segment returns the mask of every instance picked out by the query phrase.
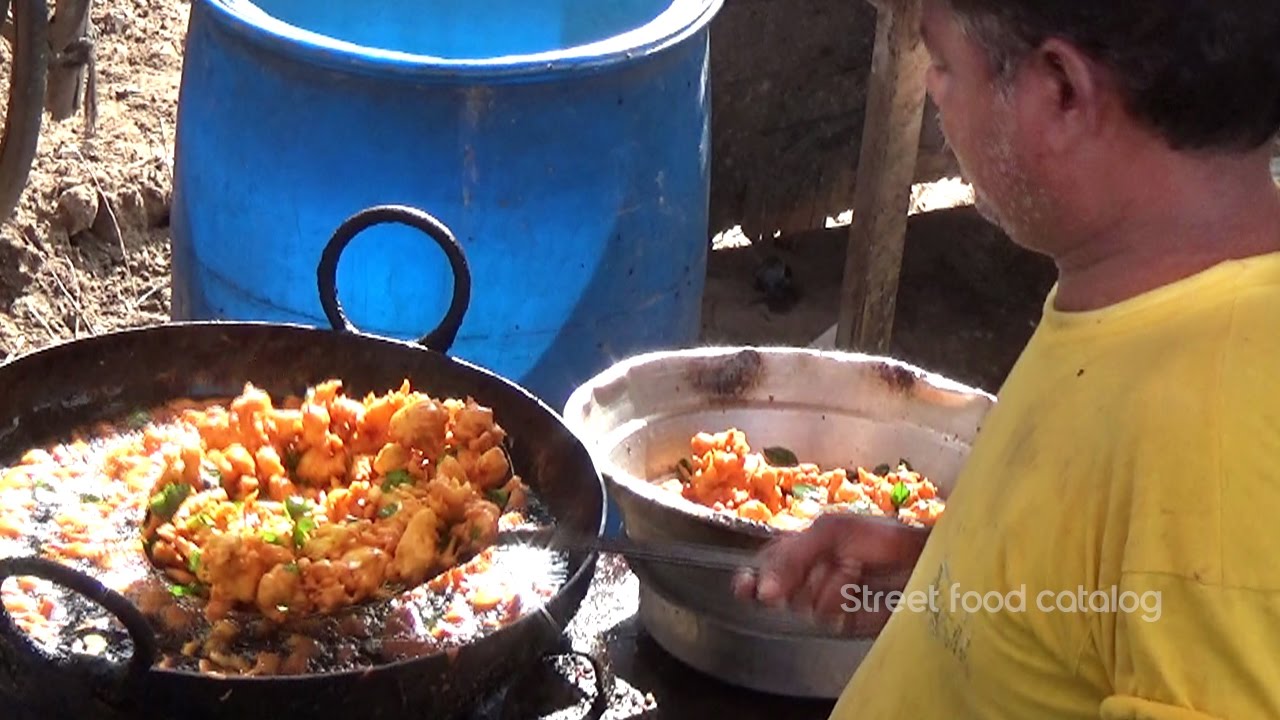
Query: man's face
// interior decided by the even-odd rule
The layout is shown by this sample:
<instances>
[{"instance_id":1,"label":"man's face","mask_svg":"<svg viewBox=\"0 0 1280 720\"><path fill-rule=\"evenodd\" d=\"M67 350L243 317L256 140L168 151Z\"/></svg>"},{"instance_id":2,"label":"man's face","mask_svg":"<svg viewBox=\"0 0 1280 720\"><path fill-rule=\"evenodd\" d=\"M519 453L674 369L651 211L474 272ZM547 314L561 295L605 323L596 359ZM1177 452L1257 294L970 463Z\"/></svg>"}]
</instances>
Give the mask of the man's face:
<instances>
[{"instance_id":1,"label":"man's face","mask_svg":"<svg viewBox=\"0 0 1280 720\"><path fill-rule=\"evenodd\" d=\"M942 129L966 177L974 186L977 210L1009 235L1018 244L1033 248L1045 218L1044 194L1028 173L1016 108L1017 84L1002 90L986 57L976 43L967 36L943 0L925 0L922 28L931 59L927 80L928 91L939 110Z\"/></svg>"}]
</instances>

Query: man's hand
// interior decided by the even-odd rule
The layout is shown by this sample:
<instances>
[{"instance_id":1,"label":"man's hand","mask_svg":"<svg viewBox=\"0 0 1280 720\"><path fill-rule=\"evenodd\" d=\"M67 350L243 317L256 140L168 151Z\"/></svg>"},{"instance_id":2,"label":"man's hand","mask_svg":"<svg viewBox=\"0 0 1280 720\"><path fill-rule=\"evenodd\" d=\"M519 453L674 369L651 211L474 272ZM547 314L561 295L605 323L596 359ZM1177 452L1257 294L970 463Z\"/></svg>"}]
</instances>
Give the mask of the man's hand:
<instances>
[{"instance_id":1,"label":"man's hand","mask_svg":"<svg viewBox=\"0 0 1280 720\"><path fill-rule=\"evenodd\" d=\"M740 599L757 601L773 608L786 608L803 615L810 615L842 634L871 635L879 631L891 615L881 596L879 612L847 612L843 606L849 605L850 595L860 597L863 587L872 594L903 590L927 539L927 533L850 514L822 515L803 533L776 541L760 552L761 568L758 574L748 570L740 572L734 579L734 592Z\"/></svg>"}]
</instances>

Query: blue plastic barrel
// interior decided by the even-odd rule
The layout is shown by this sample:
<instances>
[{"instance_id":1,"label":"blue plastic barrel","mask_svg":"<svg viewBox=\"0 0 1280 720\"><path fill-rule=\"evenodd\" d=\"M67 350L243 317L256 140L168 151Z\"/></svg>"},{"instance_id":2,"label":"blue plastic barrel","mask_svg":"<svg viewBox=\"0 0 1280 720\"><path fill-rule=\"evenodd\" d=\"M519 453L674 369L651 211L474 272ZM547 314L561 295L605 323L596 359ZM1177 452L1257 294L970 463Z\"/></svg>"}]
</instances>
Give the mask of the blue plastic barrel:
<instances>
[{"instance_id":1,"label":"blue plastic barrel","mask_svg":"<svg viewBox=\"0 0 1280 720\"><path fill-rule=\"evenodd\" d=\"M302 0L192 0L178 113L172 222L172 318L258 320L328 326L316 293L316 267L325 241L344 219L372 205L407 204L434 215L457 235L472 267L473 298L452 353L519 382L558 410L574 388L623 356L697 342L708 239L709 163L709 24L722 0L361 0L355 3ZM368 229L353 241L338 269L338 294L353 324L365 333L415 339L437 325L451 297L450 274L443 254L413 229L389 225Z\"/></svg>"}]
</instances>

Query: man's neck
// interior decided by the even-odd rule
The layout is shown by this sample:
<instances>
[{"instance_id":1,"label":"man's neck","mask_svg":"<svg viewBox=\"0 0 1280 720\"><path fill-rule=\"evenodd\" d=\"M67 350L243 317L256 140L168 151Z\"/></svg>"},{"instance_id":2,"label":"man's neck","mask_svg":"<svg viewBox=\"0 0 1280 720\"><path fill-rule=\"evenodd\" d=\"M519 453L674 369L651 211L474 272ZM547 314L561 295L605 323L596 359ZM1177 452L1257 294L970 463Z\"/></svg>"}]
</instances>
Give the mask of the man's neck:
<instances>
[{"instance_id":1,"label":"man's neck","mask_svg":"<svg viewBox=\"0 0 1280 720\"><path fill-rule=\"evenodd\" d=\"M1181 280L1226 261L1280 251L1280 193L1271 179L1268 159L1260 156L1241 160L1200 161L1170 161L1148 176L1145 183L1135 182L1124 211L1116 214L1117 220L1091 233L1090 241L1054 258L1060 272L1054 308L1067 312L1096 310Z\"/></svg>"}]
</instances>

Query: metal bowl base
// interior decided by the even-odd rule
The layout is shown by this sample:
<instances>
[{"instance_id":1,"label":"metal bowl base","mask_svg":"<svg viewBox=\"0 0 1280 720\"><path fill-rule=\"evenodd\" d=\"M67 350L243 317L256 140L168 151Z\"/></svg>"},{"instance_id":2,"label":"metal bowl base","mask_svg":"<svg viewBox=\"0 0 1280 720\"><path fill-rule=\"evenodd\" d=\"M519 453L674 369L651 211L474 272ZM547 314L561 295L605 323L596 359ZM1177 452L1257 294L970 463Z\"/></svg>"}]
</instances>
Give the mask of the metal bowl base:
<instances>
[{"instance_id":1,"label":"metal bowl base","mask_svg":"<svg viewBox=\"0 0 1280 720\"><path fill-rule=\"evenodd\" d=\"M639 618L646 630L665 651L692 668L727 683L754 691L790 697L827 700L837 699L872 646L873 639L846 639L766 634L730 625L710 615L685 608L666 597L651 585L641 582L639 597Z\"/></svg>"}]
</instances>

